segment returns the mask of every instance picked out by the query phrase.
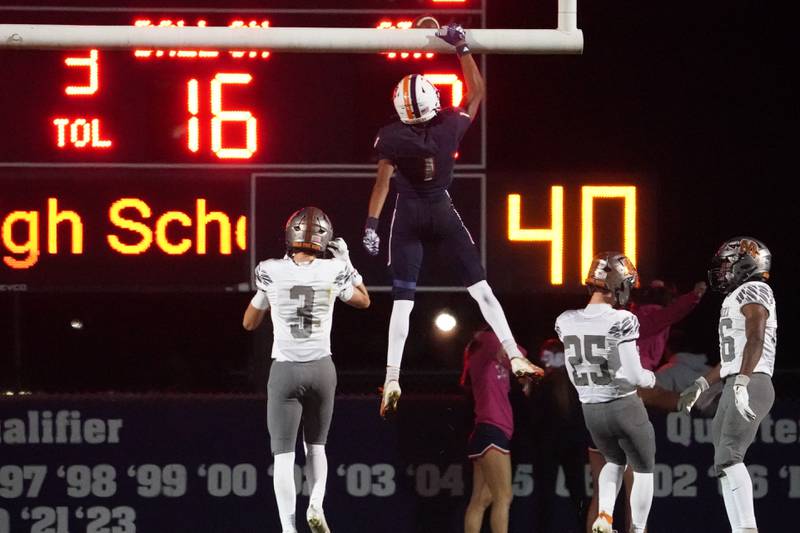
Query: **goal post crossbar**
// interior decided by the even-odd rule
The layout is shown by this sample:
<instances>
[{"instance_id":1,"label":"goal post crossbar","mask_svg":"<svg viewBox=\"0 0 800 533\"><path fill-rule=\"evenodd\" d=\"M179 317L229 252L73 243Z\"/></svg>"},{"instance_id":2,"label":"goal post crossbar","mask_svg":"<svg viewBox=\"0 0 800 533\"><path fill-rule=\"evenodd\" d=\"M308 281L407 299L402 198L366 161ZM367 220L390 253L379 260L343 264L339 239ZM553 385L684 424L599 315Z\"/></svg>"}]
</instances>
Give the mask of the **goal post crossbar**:
<instances>
[{"instance_id":1,"label":"goal post crossbar","mask_svg":"<svg viewBox=\"0 0 800 533\"><path fill-rule=\"evenodd\" d=\"M370 53L390 51L452 53L454 48L437 38L435 29L392 30L369 28L274 27L268 28L192 27L155 27L78 25L0 24L0 48L9 49L183 49L268 50L278 52L311 53ZM583 47L583 34L578 28L562 29L468 29L467 42L473 52L493 54L581 54Z\"/></svg>"}]
</instances>

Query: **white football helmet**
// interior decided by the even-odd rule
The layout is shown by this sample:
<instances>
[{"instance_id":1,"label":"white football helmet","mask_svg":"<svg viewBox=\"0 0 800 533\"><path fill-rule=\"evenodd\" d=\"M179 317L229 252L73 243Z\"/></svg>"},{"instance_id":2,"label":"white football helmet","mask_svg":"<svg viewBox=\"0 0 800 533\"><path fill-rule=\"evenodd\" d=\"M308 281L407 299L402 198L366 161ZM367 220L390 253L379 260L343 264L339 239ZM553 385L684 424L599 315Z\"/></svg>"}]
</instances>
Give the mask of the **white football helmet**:
<instances>
[{"instance_id":1,"label":"white football helmet","mask_svg":"<svg viewBox=\"0 0 800 533\"><path fill-rule=\"evenodd\" d=\"M404 77L396 86L393 95L393 103L401 121L407 124L417 124L425 122L433 118L441 108L440 103L439 92L435 85L420 74L412 74Z\"/></svg>"}]
</instances>

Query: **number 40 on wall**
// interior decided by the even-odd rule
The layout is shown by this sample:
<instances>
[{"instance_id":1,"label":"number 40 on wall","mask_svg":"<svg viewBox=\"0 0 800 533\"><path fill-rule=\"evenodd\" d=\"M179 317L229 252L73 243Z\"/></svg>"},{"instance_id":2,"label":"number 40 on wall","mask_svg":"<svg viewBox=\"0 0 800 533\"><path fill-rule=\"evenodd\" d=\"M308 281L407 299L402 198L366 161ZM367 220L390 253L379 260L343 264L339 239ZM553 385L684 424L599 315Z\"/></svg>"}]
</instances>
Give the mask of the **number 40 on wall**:
<instances>
[{"instance_id":1,"label":"number 40 on wall","mask_svg":"<svg viewBox=\"0 0 800 533\"><path fill-rule=\"evenodd\" d=\"M623 253L629 257L633 263L637 265L637 187L629 185L603 186L590 186L581 186L581 283L591 264L592 258L595 252L594 247L595 222L594 217L594 201L600 199L620 199L624 200L623 223ZM522 197L518 194L508 194L507 200L508 214L508 240L514 242L549 242L551 247L550 276L550 284L555 285L563 285L564 227L564 186L550 186L550 204L551 228L521 228L522 208Z\"/></svg>"}]
</instances>

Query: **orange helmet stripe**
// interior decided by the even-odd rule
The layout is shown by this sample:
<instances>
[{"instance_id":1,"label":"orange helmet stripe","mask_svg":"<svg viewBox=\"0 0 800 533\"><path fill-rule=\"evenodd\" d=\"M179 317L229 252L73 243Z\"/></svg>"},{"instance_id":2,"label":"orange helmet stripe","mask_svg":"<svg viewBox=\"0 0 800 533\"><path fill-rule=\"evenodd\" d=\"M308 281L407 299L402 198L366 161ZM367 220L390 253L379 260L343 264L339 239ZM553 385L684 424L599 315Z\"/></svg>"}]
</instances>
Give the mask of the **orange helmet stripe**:
<instances>
[{"instance_id":1,"label":"orange helmet stripe","mask_svg":"<svg viewBox=\"0 0 800 533\"><path fill-rule=\"evenodd\" d=\"M411 74L403 78L402 90L405 110L408 119L412 121L415 117L413 113L410 92L410 86Z\"/></svg>"}]
</instances>

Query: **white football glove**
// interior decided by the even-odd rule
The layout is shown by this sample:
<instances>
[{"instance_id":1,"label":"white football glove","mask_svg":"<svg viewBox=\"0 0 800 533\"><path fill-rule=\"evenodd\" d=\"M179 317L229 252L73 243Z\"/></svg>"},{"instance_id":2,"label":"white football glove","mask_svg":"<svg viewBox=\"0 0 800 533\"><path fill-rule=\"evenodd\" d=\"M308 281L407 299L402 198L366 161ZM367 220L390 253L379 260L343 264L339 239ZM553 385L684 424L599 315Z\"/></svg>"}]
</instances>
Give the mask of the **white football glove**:
<instances>
[{"instance_id":1,"label":"white football glove","mask_svg":"<svg viewBox=\"0 0 800 533\"><path fill-rule=\"evenodd\" d=\"M651 389L655 387L656 383L656 377L654 373L652 371L644 369L645 374L648 378L646 384L642 385L642 388L649 389Z\"/></svg>"},{"instance_id":2,"label":"white football glove","mask_svg":"<svg viewBox=\"0 0 800 533\"><path fill-rule=\"evenodd\" d=\"M340 237L329 242L328 246L328 250L333 257L341 260L348 264L351 264L348 247L345 241Z\"/></svg>"},{"instance_id":3,"label":"white football glove","mask_svg":"<svg viewBox=\"0 0 800 533\"><path fill-rule=\"evenodd\" d=\"M747 388L750 381L750 377L740 374L736 376L733 387L735 406L740 415L748 421L752 421L756 419L756 415L750 407L749 404L749 394Z\"/></svg>"},{"instance_id":4,"label":"white football glove","mask_svg":"<svg viewBox=\"0 0 800 533\"><path fill-rule=\"evenodd\" d=\"M366 228L364 234L362 241L364 247L368 253L372 256L378 255L379 251L380 243L380 239L376 231L370 228Z\"/></svg>"},{"instance_id":5,"label":"white football glove","mask_svg":"<svg viewBox=\"0 0 800 533\"><path fill-rule=\"evenodd\" d=\"M705 378L701 376L691 385L681 393L678 403L678 411L682 411L684 410L689 413L701 394L709 388L709 383Z\"/></svg>"},{"instance_id":6,"label":"white football glove","mask_svg":"<svg viewBox=\"0 0 800 533\"><path fill-rule=\"evenodd\" d=\"M350 259L348 247L345 241L341 238L336 238L328 244L328 249L334 258L345 261L352 273L351 280L352 285L357 287L363 283L363 278L357 270L353 266Z\"/></svg>"}]
</instances>

